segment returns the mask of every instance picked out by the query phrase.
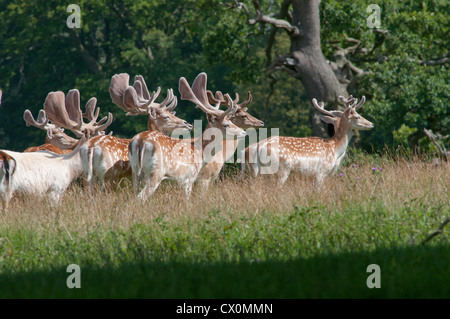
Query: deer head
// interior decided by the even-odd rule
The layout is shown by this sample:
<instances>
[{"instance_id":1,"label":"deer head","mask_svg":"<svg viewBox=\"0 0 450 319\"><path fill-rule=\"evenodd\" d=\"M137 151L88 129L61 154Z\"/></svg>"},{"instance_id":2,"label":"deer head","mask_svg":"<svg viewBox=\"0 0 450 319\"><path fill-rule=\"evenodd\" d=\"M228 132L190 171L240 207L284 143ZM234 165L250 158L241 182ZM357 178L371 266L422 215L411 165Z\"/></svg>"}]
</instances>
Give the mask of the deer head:
<instances>
[{"instance_id":1,"label":"deer head","mask_svg":"<svg viewBox=\"0 0 450 319\"><path fill-rule=\"evenodd\" d=\"M234 124L229 118L231 116L237 111L237 105L232 100L228 94L225 94L225 99L228 107L226 111L219 110L221 102L219 100L214 106L209 103L206 87L207 79L207 75L203 72L197 76L193 83L192 88L189 85L187 81L184 77L180 78L179 83L179 89L182 99L190 101L207 114L207 116L209 127L213 127L218 129L222 132L223 136L232 138L237 137L243 137L246 135L245 131Z\"/></svg>"},{"instance_id":2,"label":"deer head","mask_svg":"<svg viewBox=\"0 0 450 319\"><path fill-rule=\"evenodd\" d=\"M168 89L166 99L160 103L155 102L161 91L160 87L150 95L146 84L144 78L140 75L135 76L135 80L132 87L129 84L129 76L126 72L112 76L111 83L109 91L111 98L114 104L125 111L127 116L134 115L148 115L149 119L149 128L153 124L158 129L164 132L169 133L178 129L191 131L192 127L189 123L175 116L174 110L177 104L177 98L173 93L172 89Z\"/></svg>"},{"instance_id":3,"label":"deer head","mask_svg":"<svg viewBox=\"0 0 450 319\"><path fill-rule=\"evenodd\" d=\"M72 148L78 141L78 140L64 133L64 128L58 127L54 124L50 123L44 110L40 110L37 120L34 119L32 113L27 109L24 114L24 119L28 127L29 126L33 126L46 131L46 142L58 147L59 149L63 150Z\"/></svg>"},{"instance_id":4,"label":"deer head","mask_svg":"<svg viewBox=\"0 0 450 319\"><path fill-rule=\"evenodd\" d=\"M85 135L84 131L88 131L91 137L97 135L106 133L104 131L112 122L113 116L110 112L108 116L103 118L97 122L100 109L96 107L97 99L94 97L89 100L86 104L86 113L82 113L80 106L80 92L76 89L71 89L66 96L61 91L51 92L48 94L44 104L44 110L47 115L49 120L56 125L71 130L76 136L80 138ZM89 119L89 123L84 123L83 118Z\"/></svg>"},{"instance_id":5,"label":"deer head","mask_svg":"<svg viewBox=\"0 0 450 319\"><path fill-rule=\"evenodd\" d=\"M339 100L346 105L346 111L328 111L324 109L324 103L321 101L320 106L315 98L312 101L314 107L322 114L320 117L324 122L335 125L336 130L343 127L348 128L348 130L354 129L359 130L368 130L374 127L373 123L372 123L361 116L356 112L365 102L365 96L362 97L359 103L357 99L350 96L346 98L339 96Z\"/></svg>"},{"instance_id":6,"label":"deer head","mask_svg":"<svg viewBox=\"0 0 450 319\"><path fill-rule=\"evenodd\" d=\"M46 142L50 143L62 149L68 149L74 146L79 141L71 137L64 133L64 128L71 130L78 138L84 135L83 131L89 131L90 136L104 134L104 130L112 123L112 114L97 122L98 115L100 110L98 107L95 112L96 98L91 98L86 105L86 113L82 113L80 108L79 91L75 89L68 92L66 99L64 99L64 93L60 91L56 92L51 92L48 94L44 104L44 109L40 110L37 120L35 120L30 110L24 111L24 120L28 126L34 126L47 132ZM91 121L87 124L83 122L83 117Z\"/></svg>"},{"instance_id":7,"label":"deer head","mask_svg":"<svg viewBox=\"0 0 450 319\"><path fill-rule=\"evenodd\" d=\"M236 97L233 102L237 108L236 112L230 115L229 118L235 125L245 130L251 128L259 128L264 126L264 122L258 119L251 115L247 111L247 105L252 102L252 96L249 90L248 93L248 99L241 103L238 103L240 94L236 93ZM217 105L218 101L222 105L226 105L227 103L221 91L217 91L214 97L210 89L207 92L209 102Z\"/></svg>"}]
</instances>

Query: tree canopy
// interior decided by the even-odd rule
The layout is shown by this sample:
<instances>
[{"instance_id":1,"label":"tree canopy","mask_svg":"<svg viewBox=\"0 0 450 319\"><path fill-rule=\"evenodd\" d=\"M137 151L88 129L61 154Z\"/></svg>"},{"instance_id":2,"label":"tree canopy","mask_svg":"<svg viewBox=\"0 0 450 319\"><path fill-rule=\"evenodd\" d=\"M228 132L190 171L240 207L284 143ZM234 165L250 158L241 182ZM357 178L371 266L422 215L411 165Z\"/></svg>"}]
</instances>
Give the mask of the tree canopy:
<instances>
[{"instance_id":1,"label":"tree canopy","mask_svg":"<svg viewBox=\"0 0 450 319\"><path fill-rule=\"evenodd\" d=\"M59 0L41 1L24 0L19 3L5 1L0 4L0 88L3 92L0 122L0 148L23 151L27 146L43 144L45 133L25 125L22 112L28 108L36 114L50 91L80 89L82 106L93 96L97 97L102 116L112 111L115 119L111 128L118 137L131 137L146 128L145 116L126 117L123 111L112 104L108 89L111 76L117 73L142 74L145 78L150 90L174 88L177 95L178 79L184 75L190 82L200 72L207 72L209 89L231 93L238 92L242 97L250 90L254 98L249 107L250 112L265 122L266 127L278 127L282 135L305 136L315 133L311 118L311 96L304 83L290 68L293 37L291 32L270 22L256 20L258 10L267 16L290 25L295 19L296 6L313 1L221 1L217 0L153 1L135 0L79 1L82 28L68 28L66 22L71 12L67 12L67 3ZM446 136L450 128L449 87L449 2L444 0L432 1L371 1L382 9L379 29L368 27L367 2L358 0L349 2L335 0L319 2L320 49L348 94L369 98L362 113L377 126L373 131L363 133L360 145L368 151L394 144L394 135L406 132L405 138L413 145L419 144L425 127ZM176 114L190 122L204 116L189 103L180 100Z\"/></svg>"}]
</instances>

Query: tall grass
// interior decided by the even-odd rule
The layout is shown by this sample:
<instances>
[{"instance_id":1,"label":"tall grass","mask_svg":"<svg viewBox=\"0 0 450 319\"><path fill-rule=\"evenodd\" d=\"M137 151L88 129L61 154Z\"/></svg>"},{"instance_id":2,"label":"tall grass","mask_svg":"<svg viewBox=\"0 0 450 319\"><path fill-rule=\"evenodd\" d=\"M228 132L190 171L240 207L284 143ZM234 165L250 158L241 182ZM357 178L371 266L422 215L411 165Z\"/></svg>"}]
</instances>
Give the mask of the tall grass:
<instances>
[{"instance_id":1,"label":"tall grass","mask_svg":"<svg viewBox=\"0 0 450 319\"><path fill-rule=\"evenodd\" d=\"M89 193L74 184L66 193L60 206L54 208L46 202L31 198L16 198L0 216L0 284L13 290L2 290L0 296L37 297L79 296L84 297L274 297L345 297L366 296L401 297L414 296L449 297L449 290L441 281L450 279L447 259L449 255L448 230L422 245L427 235L438 228L450 211L449 186L449 165L434 166L427 158L415 155L408 157L391 154L372 156L354 154L349 156L337 175L328 178L322 187L313 187L310 180L294 175L280 188L269 175L237 181L234 167L229 168L206 193L195 188L191 200L186 200L184 192L173 183L163 183L150 200L144 203L137 201L130 184L118 190L102 192L98 190ZM397 286L374 293L365 286L365 264L380 262ZM64 268L71 263L79 264L95 285L73 292L65 287ZM237 280L243 280L244 273L260 284L243 286L227 281L231 269L237 271L232 275ZM47 289L37 292L30 283L36 279ZM56 272L62 278L58 289L51 288ZM338 275L341 289L329 289ZM357 277L364 283L356 289L352 284ZM134 289L114 289L126 283ZM311 287L299 286L298 280L309 283ZM328 287L328 291L319 289L313 285ZM203 272L206 278L199 278L198 271ZM256 267L257 271L252 276L249 271ZM280 277L279 271L286 272L286 277ZM147 286L151 283L155 288L145 290ZM297 273L296 268L302 268L302 274ZM172 284L160 282L164 278ZM203 283L199 286L194 284L199 280Z\"/></svg>"}]
</instances>

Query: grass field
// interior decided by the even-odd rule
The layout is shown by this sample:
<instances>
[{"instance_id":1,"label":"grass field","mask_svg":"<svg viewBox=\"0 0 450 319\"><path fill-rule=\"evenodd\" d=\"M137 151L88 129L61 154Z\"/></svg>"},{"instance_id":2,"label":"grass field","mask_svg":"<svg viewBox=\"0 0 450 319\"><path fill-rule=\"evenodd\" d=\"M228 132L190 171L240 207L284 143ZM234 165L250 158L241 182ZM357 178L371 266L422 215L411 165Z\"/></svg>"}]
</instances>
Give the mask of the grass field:
<instances>
[{"instance_id":1,"label":"grass field","mask_svg":"<svg viewBox=\"0 0 450 319\"><path fill-rule=\"evenodd\" d=\"M284 187L278 188L271 178L246 179L238 183L231 172L202 194L194 190L193 198L187 201L182 190L170 183L163 183L152 199L144 204L137 202L130 186L117 191L86 193L76 184L66 193L60 207L54 208L44 201L22 198L13 200L9 209L0 214L0 298L450 298L450 259L449 226L443 228L440 234L426 241L427 237L439 228L450 213L450 169L448 165L434 166L426 157L372 156L353 156L348 157L337 176L330 177L322 188L311 187L310 181L292 175ZM66 285L68 264L78 264L81 269L81 289L69 289ZM379 264L381 271L381 288L369 289L366 284L368 264Z\"/></svg>"}]
</instances>

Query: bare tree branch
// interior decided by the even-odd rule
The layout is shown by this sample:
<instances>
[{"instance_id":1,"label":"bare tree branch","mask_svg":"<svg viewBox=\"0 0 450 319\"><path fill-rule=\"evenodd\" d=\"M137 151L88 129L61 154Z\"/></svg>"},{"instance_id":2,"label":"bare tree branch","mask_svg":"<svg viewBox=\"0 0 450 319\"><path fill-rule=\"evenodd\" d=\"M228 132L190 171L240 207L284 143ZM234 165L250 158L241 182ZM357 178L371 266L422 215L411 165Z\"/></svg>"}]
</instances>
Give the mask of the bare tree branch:
<instances>
[{"instance_id":1,"label":"bare tree branch","mask_svg":"<svg viewBox=\"0 0 450 319\"><path fill-rule=\"evenodd\" d=\"M448 52L444 57L439 58L431 60L419 60L419 63L423 65L432 66L444 64L450 62L450 57Z\"/></svg>"},{"instance_id":2,"label":"bare tree branch","mask_svg":"<svg viewBox=\"0 0 450 319\"><path fill-rule=\"evenodd\" d=\"M291 76L295 78L300 79L301 75L296 68L297 63L295 59L289 54L286 55L280 56L279 56L275 59L273 63L267 68L269 75L278 70L281 70L286 72Z\"/></svg>"},{"instance_id":3,"label":"bare tree branch","mask_svg":"<svg viewBox=\"0 0 450 319\"><path fill-rule=\"evenodd\" d=\"M267 43L265 51L266 56L267 60L266 66L270 66L272 62L272 50L275 39L276 33L278 29L279 28L273 27L270 33ZM289 16L289 10L288 10L291 3L291 0L284 0L280 8L280 12L278 16L278 18L282 19L286 17L291 21L292 21L292 17Z\"/></svg>"},{"instance_id":4,"label":"bare tree branch","mask_svg":"<svg viewBox=\"0 0 450 319\"><path fill-rule=\"evenodd\" d=\"M430 130L424 129L425 134L426 134L437 148L442 158L448 161L450 157L450 152L446 150L445 146L441 145L436 140L440 138ZM439 139L443 139L442 137Z\"/></svg>"},{"instance_id":5,"label":"bare tree branch","mask_svg":"<svg viewBox=\"0 0 450 319\"><path fill-rule=\"evenodd\" d=\"M254 18L250 18L250 14L249 10L245 4L236 0L235 1L237 9L243 9L246 14L248 18L248 22L251 26L257 23L267 23L272 25L277 28L281 28L286 30L290 36L296 37L301 35L299 28L290 24L287 20L274 18L270 15L265 15L261 10L260 5L258 0L253 0L252 2L255 9L256 14L255 14ZM290 3L290 1L286 0L283 3L282 8L287 6L285 5Z\"/></svg>"}]
</instances>

